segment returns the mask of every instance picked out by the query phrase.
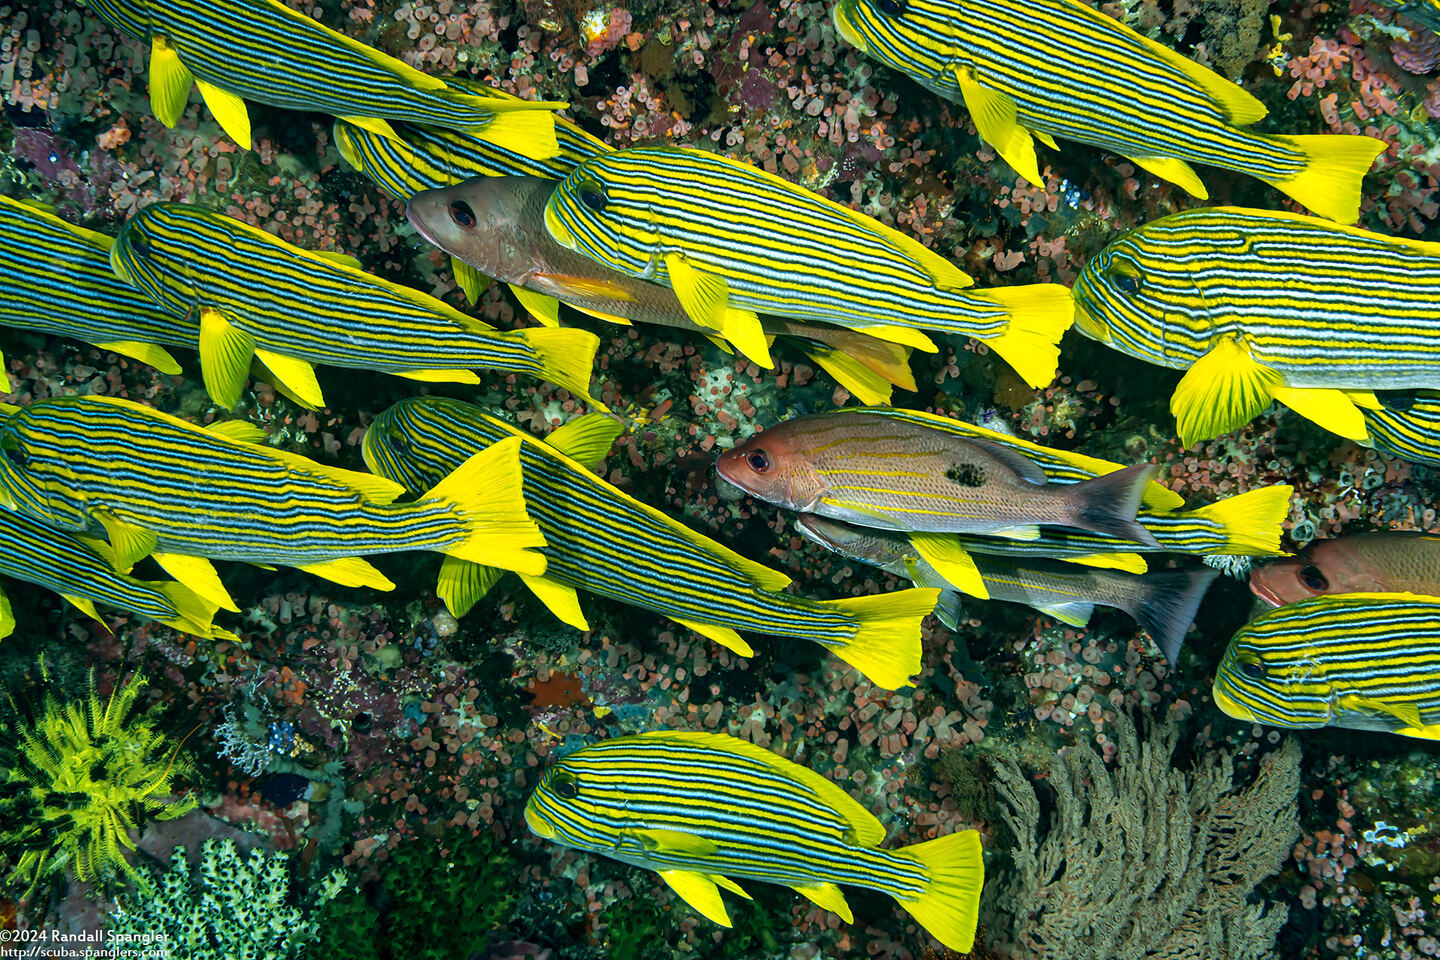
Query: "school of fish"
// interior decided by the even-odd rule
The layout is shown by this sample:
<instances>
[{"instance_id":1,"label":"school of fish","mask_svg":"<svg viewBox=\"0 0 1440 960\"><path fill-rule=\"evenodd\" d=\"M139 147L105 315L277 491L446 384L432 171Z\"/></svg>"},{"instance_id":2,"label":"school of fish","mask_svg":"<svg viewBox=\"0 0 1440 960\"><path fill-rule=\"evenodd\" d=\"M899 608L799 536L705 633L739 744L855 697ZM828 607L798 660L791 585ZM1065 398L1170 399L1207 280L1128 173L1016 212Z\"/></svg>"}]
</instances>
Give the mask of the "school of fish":
<instances>
[{"instance_id":1,"label":"school of fish","mask_svg":"<svg viewBox=\"0 0 1440 960\"><path fill-rule=\"evenodd\" d=\"M1077 0L838 0L833 25L849 45L966 108L982 139L1031 184L1043 185L1036 148L1069 139L1116 154L1206 200L1195 162L1263 180L1320 216L1226 206L1184 210L1135 228L1092 256L1075 283L985 287L915 237L789 180L708 148L668 143L617 150L554 113L566 103L522 100L468 80L431 77L273 0L90 0L91 11L149 48L149 101L157 119L173 127L195 88L228 137L250 148L248 101L330 115L342 157L398 201L421 238L447 253L470 300L498 279L541 326L501 331L425 293L376 277L343 252L302 249L237 219L178 202L138 210L113 237L72 225L36 203L0 197L0 324L95 344L175 375L175 349L197 353L205 390L219 408L235 408L253 375L307 408L325 405L316 367L378 372L424 382L479 383L487 372L548 380L591 406L543 439L465 401L419 396L385 410L363 436L364 472L329 467L270 445L259 428L235 419L200 426L133 400L60 396L0 407L0 574L53 590L92 617L101 603L203 638L234 638L216 616L240 610L216 562L292 567L350 587L395 588L365 557L411 550L443 554L436 595L461 617L510 571L563 623L588 630L584 595L602 596L675 623L748 658L748 634L812 642L885 689L911 685L922 672L922 620L934 612L950 629L1002 599L1082 629L1099 606L1127 612L1173 664L1218 572L1196 559L1257 558L1250 586L1267 610L1236 633L1215 672L1214 702L1235 719L1281 727L1339 726L1440 740L1440 537L1375 533L1319 543L1292 557L1280 545L1292 489L1276 484L1195 506L1158 482L1159 464L1115 463L925 411L892 407L895 391L915 390L910 354L975 339L1037 389L1056 378L1066 329L1182 375L1170 404L1183 446L1235 432L1276 401L1337 435L1419 463L1440 463L1440 246L1356 229L1363 176L1386 144L1371 137L1252 132L1267 109L1244 89ZM544 770L523 814L535 835L654 871L698 914L725 927L742 880L784 885L853 923L841 884L889 894L942 945L963 952L974 946L985 869L979 832L961 828L909 847L883 847L885 826L846 790L806 767L735 737L684 730L646 730L574 749ZM914 584L874 596L821 601L787 590L792 579L626 493L596 474L624 427L589 390L599 338L581 323L654 324L699 335L768 369L779 347L805 354L863 405L778 422L718 456L715 476L738 494L787 511L808 541ZM17 626L0 592L0 637ZM170 580L131 575L146 558Z\"/></svg>"}]
</instances>

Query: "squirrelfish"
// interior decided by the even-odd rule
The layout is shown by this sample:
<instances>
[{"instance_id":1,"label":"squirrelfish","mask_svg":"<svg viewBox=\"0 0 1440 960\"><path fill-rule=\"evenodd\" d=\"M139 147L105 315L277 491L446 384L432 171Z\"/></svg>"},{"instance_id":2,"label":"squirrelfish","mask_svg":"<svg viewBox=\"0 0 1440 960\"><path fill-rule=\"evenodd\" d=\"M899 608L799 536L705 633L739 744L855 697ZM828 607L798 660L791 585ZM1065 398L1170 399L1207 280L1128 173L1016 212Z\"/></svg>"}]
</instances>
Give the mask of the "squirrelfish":
<instances>
[{"instance_id":1,"label":"squirrelfish","mask_svg":"<svg viewBox=\"0 0 1440 960\"><path fill-rule=\"evenodd\" d=\"M619 426L605 415L591 415L566 423L543 442L471 405L442 398L415 398L393 405L372 423L363 440L363 456L372 470L413 490L424 489L474 452L508 439L520 443L526 506L546 538L544 575L522 573L523 581L558 618L580 629L590 629L575 591L584 590L663 615L747 657L754 653L739 631L812 640L860 670L877 685L892 688L906 685L921 668L920 625L935 604L937 590L909 590L878 596L819 601L781 592L791 578L742 556L617 489L591 473L590 465L602 461ZM449 560L442 571L442 596L451 597L457 610L468 609L496 580L500 574Z\"/></svg>"},{"instance_id":2,"label":"squirrelfish","mask_svg":"<svg viewBox=\"0 0 1440 960\"><path fill-rule=\"evenodd\" d=\"M967 291L973 281L955 265L908 236L872 218L745 163L695 149L662 146L635 148L599 155L583 162L558 185L545 210L545 224L556 242L625 273L671 286L693 321L720 334L763 367L772 366L758 313L837 324L930 351L937 349L921 329L972 337L995 349L1030 385L1041 386L1053 379L1058 358L1057 342L1074 317L1057 284Z\"/></svg>"},{"instance_id":3,"label":"squirrelfish","mask_svg":"<svg viewBox=\"0 0 1440 960\"><path fill-rule=\"evenodd\" d=\"M542 223L545 207L556 181L530 176L478 177L447 188L420 191L408 200L406 211L411 224L425 238L478 273L505 282L530 312L547 325L559 325L558 306L562 302L586 314L617 323L645 322L704 333L729 350L713 329L699 326L690 318L672 288L615 270L554 242ZM915 383L908 362L910 348L837 326L766 316L760 319L767 340L778 336L790 341L860 399L866 403L888 402L893 384L914 391Z\"/></svg>"},{"instance_id":4,"label":"squirrelfish","mask_svg":"<svg viewBox=\"0 0 1440 960\"><path fill-rule=\"evenodd\" d=\"M787 885L850 924L855 919L838 884L877 890L895 898L937 941L963 954L973 946L984 874L980 836L971 829L898 849L881 849L885 828L872 814L829 779L747 741L720 734L675 731L616 738L577 750L547 768L526 806L524 818L532 831L545 839L655 871L690 906L719 925L732 925L720 889L750 899L735 878Z\"/></svg>"},{"instance_id":5,"label":"squirrelfish","mask_svg":"<svg viewBox=\"0 0 1440 960\"><path fill-rule=\"evenodd\" d=\"M1227 714L1238 719L1288 728L1340 727L1387 732L1427 739L1440 739L1440 597L1402 593L1359 593L1316 596L1270 611L1243 627L1232 639L1217 672L1212 691L1217 704Z\"/></svg>"},{"instance_id":6,"label":"squirrelfish","mask_svg":"<svg viewBox=\"0 0 1440 960\"><path fill-rule=\"evenodd\" d=\"M1367 136L1294 136L1254 133L1244 128L1266 116L1266 107L1244 89L1077 0L842 0L832 11L837 30L846 41L948 99L964 103L981 137L1028 182L1043 187L1033 140L1057 150L1056 137L1081 141L1124 156L1143 168L1204 200L1209 194L1188 160L1258 177L1322 215L1350 224L1358 218L1361 180L1385 143Z\"/></svg>"},{"instance_id":7,"label":"squirrelfish","mask_svg":"<svg viewBox=\"0 0 1440 960\"><path fill-rule=\"evenodd\" d=\"M1017 561L981 556L974 561L990 599L1025 604L1074 627L1086 627L1096 605L1121 609L1138 622L1173 665L1176 660L1189 626L1218 571L1210 568L1152 572L1141 575L1069 563L1043 560ZM807 513L796 518L796 527L804 536L842 555L912 581L918 586L941 589L936 615L951 629L957 629L961 607L960 591L923 558L903 534L857 527Z\"/></svg>"},{"instance_id":8,"label":"squirrelfish","mask_svg":"<svg viewBox=\"0 0 1440 960\"><path fill-rule=\"evenodd\" d=\"M182 315L171 315L116 278L108 260L113 238L71 224L34 204L0 196L0 324L40 331L88 343L144 362L168 374L179 374L181 367L163 346L167 345L194 347L197 325ZM8 374L0 357L0 389L10 390Z\"/></svg>"},{"instance_id":9,"label":"squirrelfish","mask_svg":"<svg viewBox=\"0 0 1440 960\"><path fill-rule=\"evenodd\" d=\"M525 513L516 440L499 443L469 459L419 499L402 504L393 502L405 489L383 477L336 468L258 444L264 433L239 420L206 429L124 399L94 396L55 398L9 409L0 425L0 504L63 530L106 536L119 571L150 555L173 577L224 609L237 610L208 560L221 559L293 566L344 585L392 589L394 585L360 555L426 549L537 576L544 572L543 535Z\"/></svg>"},{"instance_id":10,"label":"squirrelfish","mask_svg":"<svg viewBox=\"0 0 1440 960\"><path fill-rule=\"evenodd\" d=\"M1290 604L1316 595L1376 592L1389 592L1440 595L1440 536L1405 532L1374 532L1354 534L1334 539L1311 542L1298 556L1271 561L1253 569L1250 581L1252 590L1257 597L1274 606Z\"/></svg>"},{"instance_id":11,"label":"squirrelfish","mask_svg":"<svg viewBox=\"0 0 1440 960\"><path fill-rule=\"evenodd\" d=\"M567 104L482 96L456 87L338 32L274 0L93 0L88 7L115 28L150 45L149 85L152 108L160 122L172 128L185 110L192 84L197 86L216 120L231 138L248 150L251 145L251 127L245 99L298 111L312 111L337 116L386 136L395 136L388 120L463 129L512 150L548 157L557 151L551 112Z\"/></svg>"},{"instance_id":12,"label":"squirrelfish","mask_svg":"<svg viewBox=\"0 0 1440 960\"><path fill-rule=\"evenodd\" d=\"M1416 391L1401 394L1378 394L1379 404L1362 410L1369 442L1377 451L1415 463L1440 466L1440 391Z\"/></svg>"},{"instance_id":13,"label":"squirrelfish","mask_svg":"<svg viewBox=\"0 0 1440 960\"><path fill-rule=\"evenodd\" d=\"M429 295L367 274L353 258L338 253L306 251L238 220L196 206L164 202L146 207L125 224L111 252L114 271L170 312L198 312L201 365L206 387L215 402L233 408L255 358L300 402L317 407L325 403L312 364L375 370L423 381L480 382L471 368L511 371L544 378L586 399L598 336L579 329L498 331Z\"/></svg>"},{"instance_id":14,"label":"squirrelfish","mask_svg":"<svg viewBox=\"0 0 1440 960\"><path fill-rule=\"evenodd\" d=\"M1170 401L1182 442L1187 445L1238 429L1276 399L1336 434L1364 443L1367 437L1364 408L1379 408L1372 390L1440 387L1440 244L1393 238L1304 216L1237 208L1211 208L1172 214L1124 234L1086 264L1074 288L1078 329L1120 351L1162 366L1188 370Z\"/></svg>"},{"instance_id":15,"label":"squirrelfish","mask_svg":"<svg viewBox=\"0 0 1440 960\"><path fill-rule=\"evenodd\" d=\"M0 574L53 591L91 618L100 620L95 603L114 607L200 637L234 639L234 635L212 623L219 604L202 597L176 581L143 581L116 570L108 544L57 529L10 510L0 510ZM9 636L16 626L8 598L0 591L0 638Z\"/></svg>"}]
</instances>

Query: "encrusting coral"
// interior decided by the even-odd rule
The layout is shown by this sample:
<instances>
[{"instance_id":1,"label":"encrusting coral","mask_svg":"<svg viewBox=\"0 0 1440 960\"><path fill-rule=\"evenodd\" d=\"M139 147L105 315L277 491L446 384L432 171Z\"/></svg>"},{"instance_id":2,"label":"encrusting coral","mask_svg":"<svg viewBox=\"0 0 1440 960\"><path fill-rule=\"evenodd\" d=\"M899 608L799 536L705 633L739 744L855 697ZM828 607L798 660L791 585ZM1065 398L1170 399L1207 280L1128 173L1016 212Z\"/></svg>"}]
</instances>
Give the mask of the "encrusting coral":
<instances>
[{"instance_id":1,"label":"encrusting coral","mask_svg":"<svg viewBox=\"0 0 1440 960\"><path fill-rule=\"evenodd\" d=\"M1255 885L1278 869L1298 835L1299 744L1293 737L1265 756L1251 785L1237 791L1233 778L1233 755L1221 749L1199 756L1193 770L1178 769L1172 760L1183 729L1169 718L1152 726L1143 742L1128 719L1114 723L1118 744L1113 771L1085 740L1056 754L1047 773L1055 804L1041 838L1041 802L1015 760L996 754L992 771L1002 819L1015 837L1012 869L986 886L985 925L993 937L1013 930L1016 942L990 944L1016 960L1130 960L1143 957L1182 960L1258 960L1272 956L1271 947L1289 909L1247 902Z\"/></svg>"}]
</instances>

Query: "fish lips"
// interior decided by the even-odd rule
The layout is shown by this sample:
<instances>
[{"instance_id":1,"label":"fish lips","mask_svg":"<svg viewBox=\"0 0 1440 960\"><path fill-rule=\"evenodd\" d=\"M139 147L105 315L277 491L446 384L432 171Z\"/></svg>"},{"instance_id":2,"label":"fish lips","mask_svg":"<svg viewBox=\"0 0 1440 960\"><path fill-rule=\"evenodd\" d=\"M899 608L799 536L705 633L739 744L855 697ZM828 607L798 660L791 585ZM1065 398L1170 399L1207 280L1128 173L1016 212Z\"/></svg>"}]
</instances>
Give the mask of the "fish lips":
<instances>
[{"instance_id":1,"label":"fish lips","mask_svg":"<svg viewBox=\"0 0 1440 960\"><path fill-rule=\"evenodd\" d=\"M536 811L533 805L527 805L524 811L525 821L531 832L545 839L554 839L556 832L555 828Z\"/></svg>"},{"instance_id":2,"label":"fish lips","mask_svg":"<svg viewBox=\"0 0 1440 960\"><path fill-rule=\"evenodd\" d=\"M424 208L434 191L420 191L409 198L406 203L406 218L411 225L424 240L435 246L443 248L443 244L439 242L435 229L428 223Z\"/></svg>"}]
</instances>

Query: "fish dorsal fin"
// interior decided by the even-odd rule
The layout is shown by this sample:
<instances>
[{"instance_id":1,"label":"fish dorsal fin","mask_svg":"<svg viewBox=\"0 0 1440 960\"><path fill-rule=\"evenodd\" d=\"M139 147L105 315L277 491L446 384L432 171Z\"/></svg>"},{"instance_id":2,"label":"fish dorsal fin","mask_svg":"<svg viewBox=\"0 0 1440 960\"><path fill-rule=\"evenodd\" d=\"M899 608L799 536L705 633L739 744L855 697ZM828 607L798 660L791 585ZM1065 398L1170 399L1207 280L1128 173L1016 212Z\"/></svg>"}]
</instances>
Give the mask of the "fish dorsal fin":
<instances>
[{"instance_id":1,"label":"fish dorsal fin","mask_svg":"<svg viewBox=\"0 0 1440 960\"><path fill-rule=\"evenodd\" d=\"M31 198L22 198L18 199L6 197L4 199L6 203L17 203L34 211L46 214L52 219L61 220L56 206ZM62 221L67 226L74 228L68 222Z\"/></svg>"},{"instance_id":2,"label":"fish dorsal fin","mask_svg":"<svg viewBox=\"0 0 1440 960\"><path fill-rule=\"evenodd\" d=\"M675 617L670 618L677 623L723 646L744 657L754 657L754 650L733 628Z\"/></svg>"},{"instance_id":3,"label":"fish dorsal fin","mask_svg":"<svg viewBox=\"0 0 1440 960\"><path fill-rule=\"evenodd\" d=\"M720 926L730 928L732 924L717 885L710 876L692 871L676 870L662 870L657 873L672 889L677 895L699 913Z\"/></svg>"},{"instance_id":4,"label":"fish dorsal fin","mask_svg":"<svg viewBox=\"0 0 1440 960\"><path fill-rule=\"evenodd\" d=\"M169 375L179 374L181 370L179 363L167 350L156 344L133 341L118 340L94 343L95 346L136 359L153 367L160 372Z\"/></svg>"},{"instance_id":5,"label":"fish dorsal fin","mask_svg":"<svg viewBox=\"0 0 1440 960\"><path fill-rule=\"evenodd\" d=\"M354 256L337 251L316 249L306 251L314 256L363 272L362 262Z\"/></svg>"},{"instance_id":6,"label":"fish dorsal fin","mask_svg":"<svg viewBox=\"0 0 1440 960\"><path fill-rule=\"evenodd\" d=\"M1051 617L1076 628L1085 628L1093 614L1094 603L1076 601L1038 606L1034 608Z\"/></svg>"},{"instance_id":7,"label":"fish dorsal fin","mask_svg":"<svg viewBox=\"0 0 1440 960\"><path fill-rule=\"evenodd\" d=\"M577 593L574 587L542 575L538 576L522 574L518 574L532 593L561 621L579 630L586 631L590 630L590 626L581 608Z\"/></svg>"},{"instance_id":8,"label":"fish dorsal fin","mask_svg":"<svg viewBox=\"0 0 1440 960\"><path fill-rule=\"evenodd\" d=\"M239 402L241 391L249 374L251 363L256 351L256 341L252 335L236 326L224 312L205 306L201 311L198 339L203 381L210 396L220 405L228 409L235 407Z\"/></svg>"},{"instance_id":9,"label":"fish dorsal fin","mask_svg":"<svg viewBox=\"0 0 1440 960\"><path fill-rule=\"evenodd\" d=\"M634 828L624 832L634 838L647 850L669 856L698 857L713 856L719 849L715 842L697 834L676 830L656 828Z\"/></svg>"},{"instance_id":10,"label":"fish dorsal fin","mask_svg":"<svg viewBox=\"0 0 1440 960\"><path fill-rule=\"evenodd\" d=\"M885 835L884 827L874 815L836 784L816 772L745 740L724 734L695 731L654 731L639 736L678 741L691 746L737 755L764 764L774 771L803 786L814 796L832 809L847 825L854 837L853 844L863 847L873 847L880 844Z\"/></svg>"},{"instance_id":11,"label":"fish dorsal fin","mask_svg":"<svg viewBox=\"0 0 1440 960\"><path fill-rule=\"evenodd\" d=\"M592 299L601 299L625 302L636 302L636 297L627 289L618 283L599 278L559 274L536 273L530 276L529 281L542 289L543 293L564 300L576 297Z\"/></svg>"},{"instance_id":12,"label":"fish dorsal fin","mask_svg":"<svg viewBox=\"0 0 1440 960\"><path fill-rule=\"evenodd\" d=\"M228 136L246 151L252 148L251 124L247 109L243 98L218 86L196 78L195 84L215 119Z\"/></svg>"},{"instance_id":13,"label":"fish dorsal fin","mask_svg":"<svg viewBox=\"0 0 1440 960\"><path fill-rule=\"evenodd\" d=\"M1189 59L1178 52L1138 33L1133 33L1132 38L1140 42L1154 55L1182 73L1205 94L1229 122L1242 126L1251 124L1266 116L1268 111L1263 103L1239 86L1207 68Z\"/></svg>"},{"instance_id":14,"label":"fish dorsal fin","mask_svg":"<svg viewBox=\"0 0 1440 960\"><path fill-rule=\"evenodd\" d=\"M1275 389L1284 385L1278 372L1255 361L1248 346L1237 337L1226 336L1193 364L1177 386L1171 400L1171 410L1176 418L1179 437L1184 447L1220 436L1240 428L1264 411L1273 398Z\"/></svg>"},{"instance_id":15,"label":"fish dorsal fin","mask_svg":"<svg viewBox=\"0 0 1440 960\"><path fill-rule=\"evenodd\" d=\"M1001 462L1027 482L1038 485L1046 484L1049 479L1041 466L1012 447L1005 444L993 442L986 439L975 437L956 437L960 444L971 444L982 449L986 453Z\"/></svg>"},{"instance_id":16,"label":"fish dorsal fin","mask_svg":"<svg viewBox=\"0 0 1440 960\"><path fill-rule=\"evenodd\" d=\"M952 73L958 85L964 102L982 140L989 144L1011 167L1033 186L1043 190L1047 184L1039 171L1033 139L1027 129L1018 120L1016 103L1009 95L985 84L976 76L972 67L952 67Z\"/></svg>"},{"instance_id":17,"label":"fish dorsal fin","mask_svg":"<svg viewBox=\"0 0 1440 960\"><path fill-rule=\"evenodd\" d=\"M458 286L464 293L469 303L475 304L493 282L493 280L468 263L452 255L450 259L453 275Z\"/></svg>"},{"instance_id":18,"label":"fish dorsal fin","mask_svg":"<svg viewBox=\"0 0 1440 960\"><path fill-rule=\"evenodd\" d=\"M616 438L624 432L624 425L610 415L602 413L590 413L572 419L558 427L545 437L543 442L555 450L592 469L599 467L603 464Z\"/></svg>"},{"instance_id":19,"label":"fish dorsal fin","mask_svg":"<svg viewBox=\"0 0 1440 960\"><path fill-rule=\"evenodd\" d=\"M1114 569L1136 574L1145 574L1148 569L1148 563L1142 555L1133 553L1103 553L1061 558L1067 562L1103 569Z\"/></svg>"},{"instance_id":20,"label":"fish dorsal fin","mask_svg":"<svg viewBox=\"0 0 1440 960\"><path fill-rule=\"evenodd\" d=\"M1130 156L1129 159L1158 178L1176 184L1192 196L1202 200L1208 198L1208 191L1198 174L1183 160L1165 157L1144 157Z\"/></svg>"},{"instance_id":21,"label":"fish dorsal fin","mask_svg":"<svg viewBox=\"0 0 1440 960\"><path fill-rule=\"evenodd\" d=\"M752 311L732 306L729 302L728 284L723 277L694 268L681 253L665 253L664 260L672 288L686 313L701 329L718 331L745 356L767 369L774 365L769 352L769 343L757 314Z\"/></svg>"},{"instance_id":22,"label":"fish dorsal fin","mask_svg":"<svg viewBox=\"0 0 1440 960\"><path fill-rule=\"evenodd\" d=\"M225 587L212 563L202 557L161 552L152 554L157 563L174 579L198 596L219 608L233 612L239 612L239 608Z\"/></svg>"},{"instance_id":23,"label":"fish dorsal fin","mask_svg":"<svg viewBox=\"0 0 1440 960\"><path fill-rule=\"evenodd\" d=\"M953 534L916 532L909 534L910 542L918 554L950 586L962 592L981 599L989 599L989 594L973 558Z\"/></svg>"},{"instance_id":24,"label":"fish dorsal fin","mask_svg":"<svg viewBox=\"0 0 1440 960\"><path fill-rule=\"evenodd\" d=\"M256 425L243 420L213 421L204 427L207 432L241 442L254 445L262 444L268 436L263 429Z\"/></svg>"},{"instance_id":25,"label":"fish dorsal fin","mask_svg":"<svg viewBox=\"0 0 1440 960\"><path fill-rule=\"evenodd\" d=\"M1276 386L1273 392L1274 398L1303 417L1331 432L1365 446L1369 443L1368 427L1361 409L1349 392L1330 388L1296 388L1285 386Z\"/></svg>"},{"instance_id":26,"label":"fish dorsal fin","mask_svg":"<svg viewBox=\"0 0 1440 960\"><path fill-rule=\"evenodd\" d=\"M806 897L819 906L838 915L847 923L854 923L853 914L841 890L834 883L824 882L805 885L796 885L791 888Z\"/></svg>"},{"instance_id":27,"label":"fish dorsal fin","mask_svg":"<svg viewBox=\"0 0 1440 960\"><path fill-rule=\"evenodd\" d=\"M361 471L354 471L319 463L303 455L275 448L265 444L247 444L282 462L288 467L321 477L343 486L357 494L368 503L388 504L407 492L402 485L377 474Z\"/></svg>"},{"instance_id":28,"label":"fish dorsal fin","mask_svg":"<svg viewBox=\"0 0 1440 960\"><path fill-rule=\"evenodd\" d=\"M324 407L324 398L316 376L314 366L307 361L257 347L253 353L273 376L280 380L287 394L308 408L317 409Z\"/></svg>"},{"instance_id":29,"label":"fish dorsal fin","mask_svg":"<svg viewBox=\"0 0 1440 960\"><path fill-rule=\"evenodd\" d=\"M369 587L383 591L393 590L396 586L370 563L359 557L345 557L320 562L298 565L298 569L341 585L352 587Z\"/></svg>"},{"instance_id":30,"label":"fish dorsal fin","mask_svg":"<svg viewBox=\"0 0 1440 960\"><path fill-rule=\"evenodd\" d=\"M552 296L536 292L514 283L508 285L513 294L529 314L543 325L549 327L560 327L559 314L559 300Z\"/></svg>"},{"instance_id":31,"label":"fish dorsal fin","mask_svg":"<svg viewBox=\"0 0 1440 960\"><path fill-rule=\"evenodd\" d=\"M122 520L109 511L104 509L95 511L94 518L104 527L113 552L112 563L116 571L126 571L133 567L135 563L153 553L157 544L157 536L152 532Z\"/></svg>"},{"instance_id":32,"label":"fish dorsal fin","mask_svg":"<svg viewBox=\"0 0 1440 960\"><path fill-rule=\"evenodd\" d=\"M104 622L101 618L96 609L93 601L87 598L76 595L60 593L60 597L92 619L102 623Z\"/></svg>"},{"instance_id":33,"label":"fish dorsal fin","mask_svg":"<svg viewBox=\"0 0 1440 960\"><path fill-rule=\"evenodd\" d=\"M1278 210L1264 210L1266 219L1287 221L1311 230L1318 229L1326 233L1347 235L1385 246L1404 248L1419 254L1433 257L1440 256L1440 242L1423 240L1413 237L1382 234L1362 228L1310 215ZM1248 208L1226 207L1214 207L1193 213L1207 212L1234 215L1248 220L1255 216L1256 211ZM1264 251L1268 245L1268 241L1257 241L1255 245L1257 251Z\"/></svg>"},{"instance_id":34,"label":"fish dorsal fin","mask_svg":"<svg viewBox=\"0 0 1440 960\"><path fill-rule=\"evenodd\" d=\"M437 595L446 605L452 615L458 618L469 612L477 602L483 598L506 571L455 557L445 556L442 562L436 590Z\"/></svg>"},{"instance_id":35,"label":"fish dorsal fin","mask_svg":"<svg viewBox=\"0 0 1440 960\"><path fill-rule=\"evenodd\" d=\"M180 59L178 52L163 35L152 35L149 69L149 90L152 109L157 119L167 128L174 127L187 106L189 93L194 80L193 75Z\"/></svg>"}]
</instances>

